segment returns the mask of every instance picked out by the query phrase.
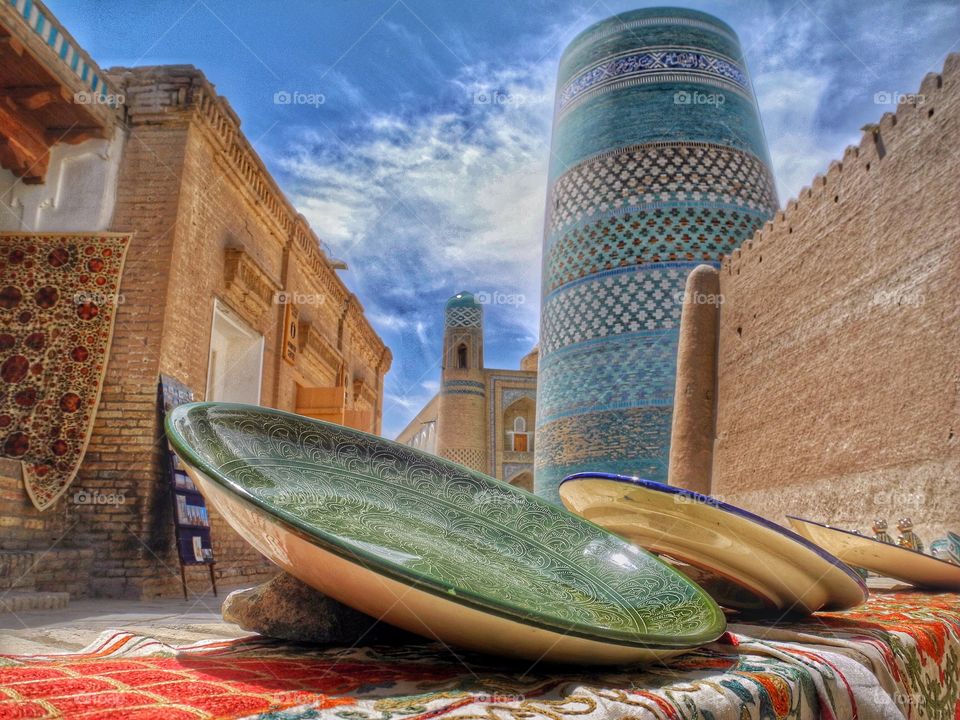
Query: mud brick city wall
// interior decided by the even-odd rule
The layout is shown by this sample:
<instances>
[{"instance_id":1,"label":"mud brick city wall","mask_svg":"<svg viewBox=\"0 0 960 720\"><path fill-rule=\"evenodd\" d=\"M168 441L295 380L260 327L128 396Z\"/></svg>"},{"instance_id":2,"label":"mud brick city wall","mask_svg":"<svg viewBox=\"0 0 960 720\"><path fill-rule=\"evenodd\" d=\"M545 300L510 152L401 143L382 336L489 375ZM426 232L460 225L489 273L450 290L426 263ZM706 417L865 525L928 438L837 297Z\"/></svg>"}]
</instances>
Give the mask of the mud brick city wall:
<instances>
[{"instance_id":1,"label":"mud brick city wall","mask_svg":"<svg viewBox=\"0 0 960 720\"><path fill-rule=\"evenodd\" d=\"M923 80L916 103L904 103L866 130L859 147L852 147L725 263L721 272L722 303L719 341L717 417L713 493L776 520L794 514L866 531L872 518L912 516L920 535L929 541L960 525L960 244L960 55L951 55L941 75L930 74Z\"/></svg>"}]
</instances>

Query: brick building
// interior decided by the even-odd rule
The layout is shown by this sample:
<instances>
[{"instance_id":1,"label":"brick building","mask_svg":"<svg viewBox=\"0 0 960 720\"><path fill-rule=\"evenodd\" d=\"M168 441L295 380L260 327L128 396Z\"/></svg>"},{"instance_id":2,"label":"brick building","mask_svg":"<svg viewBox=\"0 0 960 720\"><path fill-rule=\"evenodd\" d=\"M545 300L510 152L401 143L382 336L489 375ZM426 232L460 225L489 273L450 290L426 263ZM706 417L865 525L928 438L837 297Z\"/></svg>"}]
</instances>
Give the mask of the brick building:
<instances>
[{"instance_id":1,"label":"brick building","mask_svg":"<svg viewBox=\"0 0 960 720\"><path fill-rule=\"evenodd\" d=\"M534 438L533 427L536 411L537 349L522 358L520 370L486 369L483 357L483 307L470 292L461 292L449 299L446 305L441 366L441 388L398 436L398 441L454 461L532 491Z\"/></svg>"},{"instance_id":2,"label":"brick building","mask_svg":"<svg viewBox=\"0 0 960 720\"><path fill-rule=\"evenodd\" d=\"M3 4L0 27L12 40L4 44L3 85L54 88L49 99L24 95L23 103L0 111L3 148L25 148L35 155L0 153L0 231L19 233L132 233L121 284L109 360L89 445L71 489L51 508L39 512L26 496L19 463L0 459L0 587L131 597L176 594L180 585L168 488L162 469L156 386L160 373L175 377L193 390L196 398L259 403L379 433L385 375L392 356L337 273L343 266L330 260L303 217L288 202L241 131L239 118L199 70L189 66L99 70L40 2ZM218 575L223 582L264 580L276 570L210 512ZM122 496L124 501L106 505L74 502L76 492ZM50 122L66 116L88 130L58 137ZM206 589L206 568L188 569L188 580ZM82 77L71 64L74 56L82 59Z\"/></svg>"}]
</instances>

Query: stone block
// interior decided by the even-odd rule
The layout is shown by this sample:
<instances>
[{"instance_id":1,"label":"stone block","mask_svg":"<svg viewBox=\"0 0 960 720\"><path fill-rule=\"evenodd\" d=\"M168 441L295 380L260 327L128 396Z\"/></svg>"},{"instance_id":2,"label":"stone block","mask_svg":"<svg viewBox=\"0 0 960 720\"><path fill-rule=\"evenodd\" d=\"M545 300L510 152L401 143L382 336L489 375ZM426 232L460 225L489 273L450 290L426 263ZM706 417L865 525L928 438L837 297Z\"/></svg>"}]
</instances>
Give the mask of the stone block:
<instances>
[{"instance_id":1,"label":"stone block","mask_svg":"<svg viewBox=\"0 0 960 720\"><path fill-rule=\"evenodd\" d=\"M268 582L253 588L234 591L223 601L222 612L224 619L252 632L285 640L335 645L370 644L416 640L416 636L412 635L357 611L325 595L286 573L282 573Z\"/></svg>"}]
</instances>

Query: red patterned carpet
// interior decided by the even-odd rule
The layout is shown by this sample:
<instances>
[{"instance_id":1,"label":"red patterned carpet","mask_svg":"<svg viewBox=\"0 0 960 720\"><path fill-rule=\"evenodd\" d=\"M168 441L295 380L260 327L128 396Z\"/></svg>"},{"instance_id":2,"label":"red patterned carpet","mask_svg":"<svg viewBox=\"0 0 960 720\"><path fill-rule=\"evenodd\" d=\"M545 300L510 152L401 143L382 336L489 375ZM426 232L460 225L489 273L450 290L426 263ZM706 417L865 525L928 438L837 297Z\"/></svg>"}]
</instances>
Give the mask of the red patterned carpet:
<instances>
[{"instance_id":1,"label":"red patterned carpet","mask_svg":"<svg viewBox=\"0 0 960 720\"><path fill-rule=\"evenodd\" d=\"M712 720L899 718L932 720L960 718L960 595L879 592L861 609L843 613L823 613L800 622L735 624L721 641L682 656L666 667L586 670L514 663L454 653L439 644L325 649L257 639L205 643L178 648L121 632L108 632L82 653L44 656L0 656L0 718L156 719L257 717L266 720L430 720L441 717L462 720Z\"/></svg>"},{"instance_id":2,"label":"red patterned carpet","mask_svg":"<svg viewBox=\"0 0 960 720\"><path fill-rule=\"evenodd\" d=\"M105 373L116 312L122 298L118 291L130 236L113 234L0 234L0 433L0 455L22 461L27 492L38 509L47 509L66 491L76 474L89 440Z\"/></svg>"}]
</instances>

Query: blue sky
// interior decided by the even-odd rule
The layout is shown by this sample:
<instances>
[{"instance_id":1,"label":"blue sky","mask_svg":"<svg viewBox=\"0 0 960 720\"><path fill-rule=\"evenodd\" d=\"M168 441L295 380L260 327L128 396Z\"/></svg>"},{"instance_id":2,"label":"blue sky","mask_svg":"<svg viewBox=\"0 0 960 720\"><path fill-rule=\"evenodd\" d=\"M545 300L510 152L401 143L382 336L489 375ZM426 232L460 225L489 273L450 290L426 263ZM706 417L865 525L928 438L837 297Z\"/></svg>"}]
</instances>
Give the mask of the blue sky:
<instances>
[{"instance_id":1,"label":"blue sky","mask_svg":"<svg viewBox=\"0 0 960 720\"><path fill-rule=\"evenodd\" d=\"M387 377L383 433L394 436L437 389L443 301L461 289L503 294L521 301L486 307L486 361L490 367L514 367L536 341L542 222L556 63L566 43L590 23L624 10L658 4L629 0L191 0L48 0L48 5L101 66L185 63L200 67L241 116L244 130L293 202L310 221L333 257L345 260L351 269L341 273L394 353L393 368ZM859 138L859 129L892 108L886 97L916 91L925 72L939 71L948 52L960 50L960 4L955 2L888 0L745 0L673 3L713 13L730 23L739 33L765 125L782 204ZM281 91L324 100L312 104L276 103Z\"/></svg>"}]
</instances>

